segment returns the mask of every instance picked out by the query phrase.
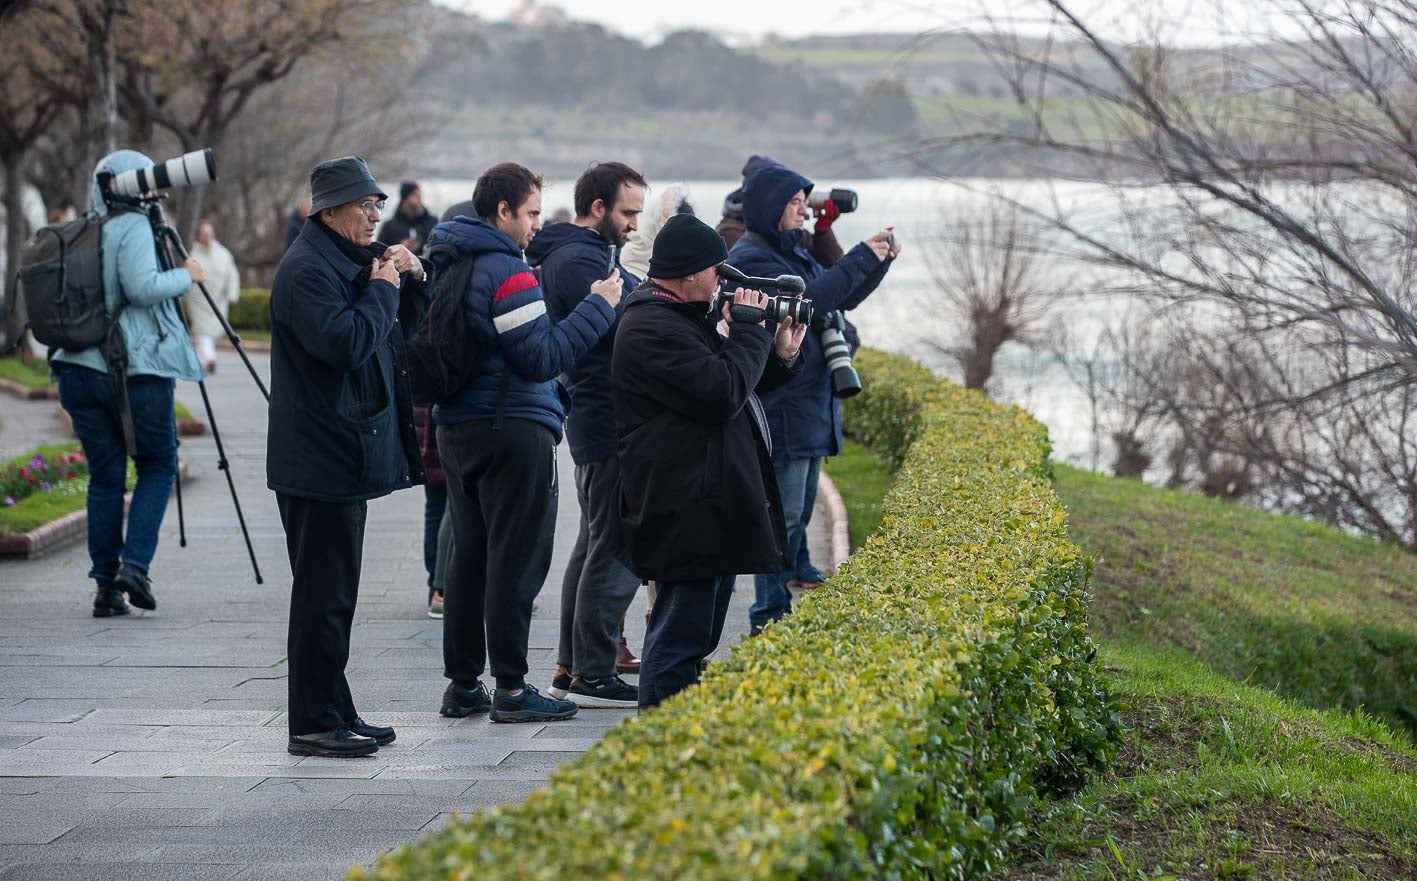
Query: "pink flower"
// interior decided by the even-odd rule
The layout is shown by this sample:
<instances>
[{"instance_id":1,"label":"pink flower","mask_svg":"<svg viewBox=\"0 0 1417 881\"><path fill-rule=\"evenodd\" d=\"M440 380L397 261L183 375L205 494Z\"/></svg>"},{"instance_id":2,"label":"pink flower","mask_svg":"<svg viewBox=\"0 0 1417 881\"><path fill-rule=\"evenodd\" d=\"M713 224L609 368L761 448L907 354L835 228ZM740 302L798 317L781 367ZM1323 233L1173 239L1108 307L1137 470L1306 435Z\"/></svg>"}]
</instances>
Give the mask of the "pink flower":
<instances>
[{"instance_id":1,"label":"pink flower","mask_svg":"<svg viewBox=\"0 0 1417 881\"><path fill-rule=\"evenodd\" d=\"M9 496L6 496L3 501L5 506L13 506L17 503L14 498Z\"/></svg>"}]
</instances>

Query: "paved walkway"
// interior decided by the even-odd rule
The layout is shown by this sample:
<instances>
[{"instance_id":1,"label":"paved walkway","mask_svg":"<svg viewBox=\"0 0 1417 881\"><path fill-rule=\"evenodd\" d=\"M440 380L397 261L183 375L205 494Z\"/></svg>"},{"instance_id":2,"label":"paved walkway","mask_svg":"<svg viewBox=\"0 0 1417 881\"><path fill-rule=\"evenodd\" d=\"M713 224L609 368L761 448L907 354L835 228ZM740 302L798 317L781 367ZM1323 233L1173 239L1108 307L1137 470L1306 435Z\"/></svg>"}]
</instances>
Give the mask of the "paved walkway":
<instances>
[{"instance_id":1,"label":"paved walkway","mask_svg":"<svg viewBox=\"0 0 1417 881\"><path fill-rule=\"evenodd\" d=\"M405 492L371 503L361 594L348 673L361 712L372 721L397 726L398 741L367 760L296 758L285 753L285 634L290 576L273 495L264 488L264 403L234 353L225 350L209 388L266 584L255 585L210 434L183 443L193 476L183 489L189 547L179 547L175 504L170 507L153 571L159 610L111 620L91 618L86 552L76 544L37 561L0 563L0 880L329 879L446 823L450 814L521 799L541 786L556 766L588 748L628 711L584 710L573 720L545 725L492 725L484 718L452 721L436 714L441 692L441 622L427 619L421 549L422 491ZM545 688L554 670L560 580L578 517L573 497L562 493L555 559L530 631L531 681ZM39 439L62 437L53 402L24 402L0 397L0 457L13 455ZM736 643L745 629L752 582L742 578L729 616L728 641ZM628 614L631 645L643 644L643 594ZM179 384L179 397L196 413L203 412L196 386ZM822 529L813 529L815 559L826 560ZM563 487L572 485L569 455L560 456ZM269 359L252 355L263 374Z\"/></svg>"}]
</instances>

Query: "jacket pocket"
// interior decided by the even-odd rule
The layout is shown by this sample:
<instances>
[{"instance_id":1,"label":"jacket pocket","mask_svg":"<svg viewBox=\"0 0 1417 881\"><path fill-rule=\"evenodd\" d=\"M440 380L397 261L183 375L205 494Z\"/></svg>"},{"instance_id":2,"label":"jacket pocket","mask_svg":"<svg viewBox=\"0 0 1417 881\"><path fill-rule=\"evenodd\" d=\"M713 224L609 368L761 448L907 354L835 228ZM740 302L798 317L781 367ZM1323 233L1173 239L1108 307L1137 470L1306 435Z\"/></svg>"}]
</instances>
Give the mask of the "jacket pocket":
<instances>
[{"instance_id":1,"label":"jacket pocket","mask_svg":"<svg viewBox=\"0 0 1417 881\"><path fill-rule=\"evenodd\" d=\"M359 482L361 488L367 490L391 487L395 485L403 469L402 450L393 407L385 407L382 411L371 416L349 421L350 428L357 433L360 457Z\"/></svg>"},{"instance_id":2,"label":"jacket pocket","mask_svg":"<svg viewBox=\"0 0 1417 881\"><path fill-rule=\"evenodd\" d=\"M723 472L723 445L722 430L716 430L707 438L703 467L703 476L701 490L701 498L706 499L718 498L722 494Z\"/></svg>"}]
</instances>

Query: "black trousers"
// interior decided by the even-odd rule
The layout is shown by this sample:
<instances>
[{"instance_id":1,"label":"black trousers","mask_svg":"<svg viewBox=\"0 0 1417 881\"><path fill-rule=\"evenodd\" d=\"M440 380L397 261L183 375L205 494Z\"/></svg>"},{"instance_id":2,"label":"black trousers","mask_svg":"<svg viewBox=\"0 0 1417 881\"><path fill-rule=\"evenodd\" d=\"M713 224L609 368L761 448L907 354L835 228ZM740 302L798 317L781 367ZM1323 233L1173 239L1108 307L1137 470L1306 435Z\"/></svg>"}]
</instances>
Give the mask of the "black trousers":
<instances>
[{"instance_id":1,"label":"black trousers","mask_svg":"<svg viewBox=\"0 0 1417 881\"><path fill-rule=\"evenodd\" d=\"M640 710L652 707L699 681L699 663L716 649L720 641L736 577L728 575L703 580L659 582L642 655L638 687Z\"/></svg>"},{"instance_id":2,"label":"black trousers","mask_svg":"<svg viewBox=\"0 0 1417 881\"><path fill-rule=\"evenodd\" d=\"M345 673L349 654L350 634L357 600L367 508L366 502L333 504L277 493L277 501L285 533L293 578L288 636L288 725L291 736L348 727L357 715Z\"/></svg>"},{"instance_id":3,"label":"black trousers","mask_svg":"<svg viewBox=\"0 0 1417 881\"><path fill-rule=\"evenodd\" d=\"M498 430L488 419L437 427L439 453L447 480L454 541L444 594L444 649L445 677L466 687L481 678L487 659L497 686L508 690L524 684L532 605L549 572L554 538L558 491L555 435L546 427L530 420L507 418Z\"/></svg>"}]
</instances>

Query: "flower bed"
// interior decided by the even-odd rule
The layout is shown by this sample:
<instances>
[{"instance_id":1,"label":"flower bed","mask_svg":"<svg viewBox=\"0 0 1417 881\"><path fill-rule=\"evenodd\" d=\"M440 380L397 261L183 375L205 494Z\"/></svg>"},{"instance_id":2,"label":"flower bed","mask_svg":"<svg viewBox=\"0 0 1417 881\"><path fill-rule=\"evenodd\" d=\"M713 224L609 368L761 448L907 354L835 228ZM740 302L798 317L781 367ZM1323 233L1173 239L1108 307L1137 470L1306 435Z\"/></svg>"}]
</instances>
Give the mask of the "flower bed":
<instances>
[{"instance_id":1,"label":"flower bed","mask_svg":"<svg viewBox=\"0 0 1417 881\"><path fill-rule=\"evenodd\" d=\"M704 682L657 709L626 721L521 804L481 812L352 874L356 879L677 879L964 878L987 872L1022 833L1026 810L1035 789L1075 787L1110 755L1119 721L1090 663L1093 649L1085 624L1089 562L1066 536L1064 511L1052 490L1046 430L1027 414L950 385L907 360L864 351L857 360L867 390L848 407L851 431L900 469L878 533L789 617L711 667Z\"/></svg>"}]
</instances>

